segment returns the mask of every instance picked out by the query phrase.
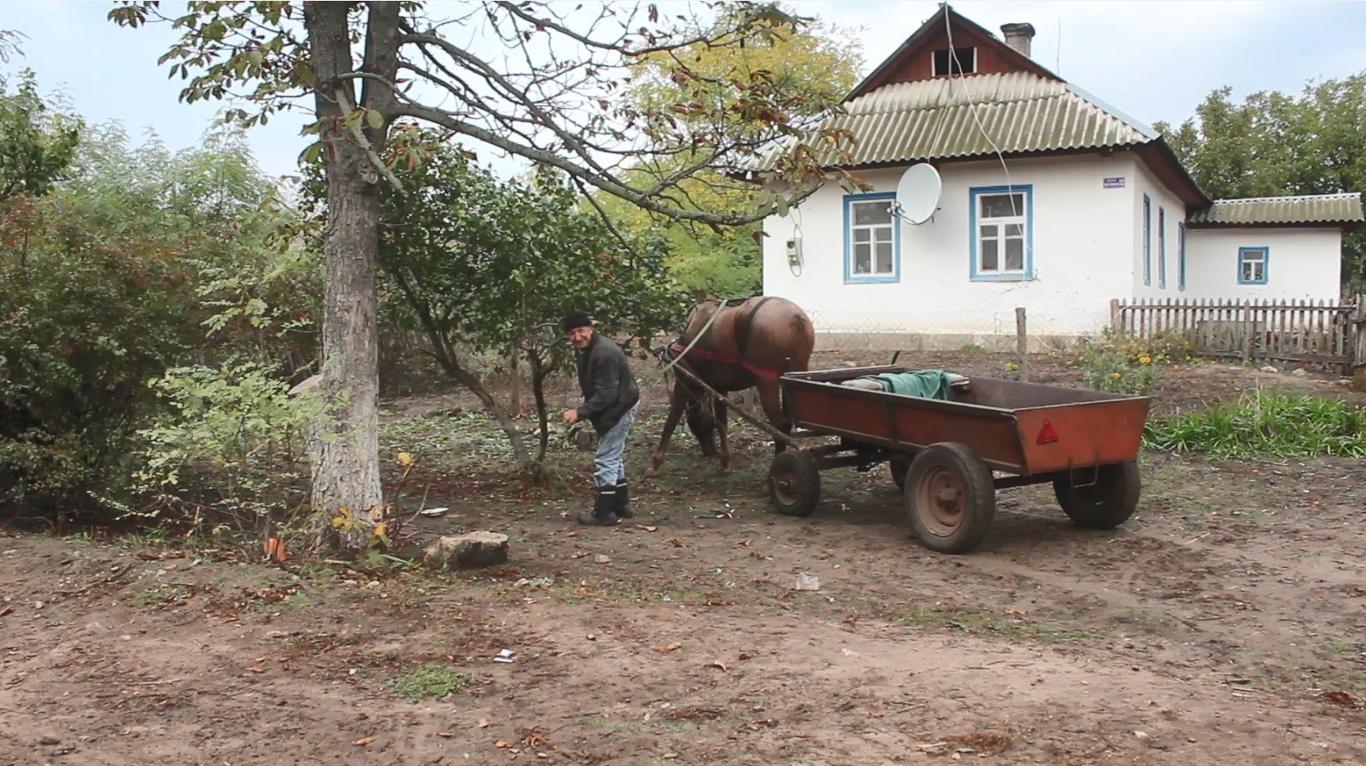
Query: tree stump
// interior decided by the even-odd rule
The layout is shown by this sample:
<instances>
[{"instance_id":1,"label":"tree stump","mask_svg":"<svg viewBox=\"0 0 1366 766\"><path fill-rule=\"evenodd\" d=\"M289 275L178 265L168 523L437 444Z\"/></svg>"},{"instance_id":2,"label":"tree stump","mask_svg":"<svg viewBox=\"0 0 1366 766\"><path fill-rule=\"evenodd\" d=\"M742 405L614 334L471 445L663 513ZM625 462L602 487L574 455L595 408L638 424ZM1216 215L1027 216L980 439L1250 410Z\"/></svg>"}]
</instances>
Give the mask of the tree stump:
<instances>
[{"instance_id":1,"label":"tree stump","mask_svg":"<svg viewBox=\"0 0 1366 766\"><path fill-rule=\"evenodd\" d=\"M440 537L423 551L423 561L429 568L443 570L483 567L507 563L508 557L508 538L505 534L481 531L477 531L459 535Z\"/></svg>"}]
</instances>

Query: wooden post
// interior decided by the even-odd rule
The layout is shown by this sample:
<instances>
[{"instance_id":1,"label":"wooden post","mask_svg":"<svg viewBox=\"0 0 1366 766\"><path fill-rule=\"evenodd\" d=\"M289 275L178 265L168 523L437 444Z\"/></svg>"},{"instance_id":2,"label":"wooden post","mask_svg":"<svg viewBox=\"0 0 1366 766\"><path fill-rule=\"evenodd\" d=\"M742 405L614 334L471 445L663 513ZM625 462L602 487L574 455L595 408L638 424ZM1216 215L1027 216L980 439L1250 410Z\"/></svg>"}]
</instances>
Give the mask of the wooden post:
<instances>
[{"instance_id":1,"label":"wooden post","mask_svg":"<svg viewBox=\"0 0 1366 766\"><path fill-rule=\"evenodd\" d=\"M1029 372L1026 321L1026 309L1022 306L1015 309L1017 324L1017 350L1020 361L1020 381L1029 382Z\"/></svg>"},{"instance_id":2,"label":"wooden post","mask_svg":"<svg viewBox=\"0 0 1366 766\"><path fill-rule=\"evenodd\" d=\"M1357 294L1356 299L1356 305L1350 331L1354 337L1354 351L1352 361L1353 388L1358 391L1366 392L1366 294Z\"/></svg>"},{"instance_id":3,"label":"wooden post","mask_svg":"<svg viewBox=\"0 0 1366 766\"><path fill-rule=\"evenodd\" d=\"M1112 332L1119 335L1123 330L1121 304L1119 299L1111 299L1110 304L1110 324Z\"/></svg>"}]
</instances>

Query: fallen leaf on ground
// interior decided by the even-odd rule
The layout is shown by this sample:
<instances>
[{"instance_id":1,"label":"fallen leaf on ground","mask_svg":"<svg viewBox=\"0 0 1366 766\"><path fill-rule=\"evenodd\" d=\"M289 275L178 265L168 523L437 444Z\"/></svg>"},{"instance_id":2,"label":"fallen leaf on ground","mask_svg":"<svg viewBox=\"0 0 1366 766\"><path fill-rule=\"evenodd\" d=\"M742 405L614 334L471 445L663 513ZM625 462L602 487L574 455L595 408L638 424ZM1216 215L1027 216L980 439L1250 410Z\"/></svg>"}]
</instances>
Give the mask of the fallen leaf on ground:
<instances>
[{"instance_id":1,"label":"fallen leaf on ground","mask_svg":"<svg viewBox=\"0 0 1366 766\"><path fill-rule=\"evenodd\" d=\"M502 740L495 741L495 747L501 749L507 749L512 746L507 742Z\"/></svg>"},{"instance_id":2,"label":"fallen leaf on ground","mask_svg":"<svg viewBox=\"0 0 1366 766\"><path fill-rule=\"evenodd\" d=\"M602 564L611 563L611 558L603 554L596 554L594 558L595 563Z\"/></svg>"},{"instance_id":3,"label":"fallen leaf on ground","mask_svg":"<svg viewBox=\"0 0 1366 766\"><path fill-rule=\"evenodd\" d=\"M1333 691L1325 692L1324 696L1329 700L1337 704L1350 707L1354 707L1356 703L1355 698L1350 694L1344 691Z\"/></svg>"},{"instance_id":4,"label":"fallen leaf on ground","mask_svg":"<svg viewBox=\"0 0 1366 766\"><path fill-rule=\"evenodd\" d=\"M651 532L657 531L657 527L653 526L644 525L636 524L635 527L644 531Z\"/></svg>"},{"instance_id":5,"label":"fallen leaf on ground","mask_svg":"<svg viewBox=\"0 0 1366 766\"><path fill-rule=\"evenodd\" d=\"M714 661L709 663L708 667L712 667L717 668L724 672L727 668L726 664L720 661Z\"/></svg>"},{"instance_id":6,"label":"fallen leaf on ground","mask_svg":"<svg viewBox=\"0 0 1366 766\"><path fill-rule=\"evenodd\" d=\"M374 736L368 736L356 740L353 744L356 746L366 746L374 741L377 738Z\"/></svg>"},{"instance_id":7,"label":"fallen leaf on ground","mask_svg":"<svg viewBox=\"0 0 1366 766\"><path fill-rule=\"evenodd\" d=\"M265 672L264 668L258 667L249 667L246 671L253 673L263 673Z\"/></svg>"},{"instance_id":8,"label":"fallen leaf on ground","mask_svg":"<svg viewBox=\"0 0 1366 766\"><path fill-rule=\"evenodd\" d=\"M0 609L0 617L5 616L13 612L13 608L11 605L7 605Z\"/></svg>"},{"instance_id":9,"label":"fallen leaf on ground","mask_svg":"<svg viewBox=\"0 0 1366 766\"><path fill-rule=\"evenodd\" d=\"M677 643L673 643L666 646L657 648L656 651L660 653L665 654L675 651L680 648L681 644Z\"/></svg>"},{"instance_id":10,"label":"fallen leaf on ground","mask_svg":"<svg viewBox=\"0 0 1366 766\"><path fill-rule=\"evenodd\" d=\"M489 721L486 719L480 719L477 725L479 729L480 728L487 728L489 725Z\"/></svg>"},{"instance_id":11,"label":"fallen leaf on ground","mask_svg":"<svg viewBox=\"0 0 1366 766\"><path fill-rule=\"evenodd\" d=\"M436 733L437 735L444 738L449 738L453 736L453 733L449 732L441 731Z\"/></svg>"}]
</instances>

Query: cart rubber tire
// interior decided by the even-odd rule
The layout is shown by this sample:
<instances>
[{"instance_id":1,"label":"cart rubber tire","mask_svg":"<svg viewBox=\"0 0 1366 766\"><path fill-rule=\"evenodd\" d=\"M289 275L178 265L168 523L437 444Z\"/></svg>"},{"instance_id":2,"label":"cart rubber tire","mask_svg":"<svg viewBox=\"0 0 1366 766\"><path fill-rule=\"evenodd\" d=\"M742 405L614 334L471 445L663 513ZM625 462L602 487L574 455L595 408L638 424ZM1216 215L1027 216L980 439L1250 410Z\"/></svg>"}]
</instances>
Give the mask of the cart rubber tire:
<instances>
[{"instance_id":1,"label":"cart rubber tire","mask_svg":"<svg viewBox=\"0 0 1366 766\"><path fill-rule=\"evenodd\" d=\"M1073 487L1070 480L1066 475L1053 481L1056 498L1064 511L1078 526L1095 529L1113 529L1124 523L1136 510L1140 496L1141 482L1139 470L1135 460L1121 463L1104 465L1097 469L1096 482L1090 486Z\"/></svg>"},{"instance_id":2,"label":"cart rubber tire","mask_svg":"<svg viewBox=\"0 0 1366 766\"><path fill-rule=\"evenodd\" d=\"M775 456L769 471L768 482L770 499L779 513L790 516L807 517L814 511L820 499L821 490L819 468L813 455L805 449L788 449Z\"/></svg>"},{"instance_id":3,"label":"cart rubber tire","mask_svg":"<svg viewBox=\"0 0 1366 766\"><path fill-rule=\"evenodd\" d=\"M888 464L891 476L898 490L904 493L906 478L911 464L914 458L914 454L898 453L893 453L888 460Z\"/></svg>"},{"instance_id":4,"label":"cart rubber tire","mask_svg":"<svg viewBox=\"0 0 1366 766\"><path fill-rule=\"evenodd\" d=\"M904 505L914 533L925 547L940 553L961 553L976 547L984 537L993 520L995 511L995 488L991 472L968 446L958 443L945 442L933 445L919 452L912 462L906 478Z\"/></svg>"}]
</instances>

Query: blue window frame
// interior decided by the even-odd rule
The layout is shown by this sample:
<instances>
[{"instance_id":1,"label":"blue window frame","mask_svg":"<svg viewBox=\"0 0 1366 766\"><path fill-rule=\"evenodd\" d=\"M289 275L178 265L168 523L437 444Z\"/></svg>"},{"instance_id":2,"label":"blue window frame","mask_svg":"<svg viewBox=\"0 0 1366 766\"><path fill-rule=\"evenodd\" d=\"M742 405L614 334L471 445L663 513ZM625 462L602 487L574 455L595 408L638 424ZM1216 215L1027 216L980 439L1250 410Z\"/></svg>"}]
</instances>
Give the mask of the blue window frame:
<instances>
[{"instance_id":1,"label":"blue window frame","mask_svg":"<svg viewBox=\"0 0 1366 766\"><path fill-rule=\"evenodd\" d=\"M1158 215L1158 227L1157 231L1158 245L1158 285L1160 289L1165 289L1166 285L1165 250L1165 208L1159 206Z\"/></svg>"},{"instance_id":2,"label":"blue window frame","mask_svg":"<svg viewBox=\"0 0 1366 766\"><path fill-rule=\"evenodd\" d=\"M1183 292L1186 288L1186 227L1184 223L1178 221L1178 290Z\"/></svg>"},{"instance_id":3,"label":"blue window frame","mask_svg":"<svg viewBox=\"0 0 1366 766\"><path fill-rule=\"evenodd\" d=\"M972 281L1018 281L1031 279L1033 274L1032 213L1032 185L1011 185L1007 186L973 187L969 189L970 225L970 277Z\"/></svg>"},{"instance_id":4,"label":"blue window frame","mask_svg":"<svg viewBox=\"0 0 1366 766\"><path fill-rule=\"evenodd\" d=\"M1238 251L1238 285L1263 285L1268 283L1269 253L1269 248L1265 246L1240 247Z\"/></svg>"},{"instance_id":5,"label":"blue window frame","mask_svg":"<svg viewBox=\"0 0 1366 766\"><path fill-rule=\"evenodd\" d=\"M846 283L897 283L900 277L899 258L900 230L899 221L891 215L890 208L895 199L895 192L845 195L844 200L844 279Z\"/></svg>"},{"instance_id":6,"label":"blue window frame","mask_svg":"<svg viewBox=\"0 0 1366 766\"><path fill-rule=\"evenodd\" d=\"M1151 203L1149 197L1146 193L1143 197L1143 243L1143 256L1144 282L1145 286L1150 286L1152 282L1151 241Z\"/></svg>"}]
</instances>

